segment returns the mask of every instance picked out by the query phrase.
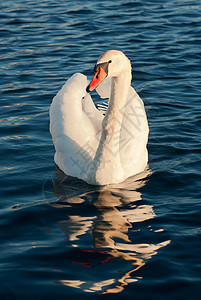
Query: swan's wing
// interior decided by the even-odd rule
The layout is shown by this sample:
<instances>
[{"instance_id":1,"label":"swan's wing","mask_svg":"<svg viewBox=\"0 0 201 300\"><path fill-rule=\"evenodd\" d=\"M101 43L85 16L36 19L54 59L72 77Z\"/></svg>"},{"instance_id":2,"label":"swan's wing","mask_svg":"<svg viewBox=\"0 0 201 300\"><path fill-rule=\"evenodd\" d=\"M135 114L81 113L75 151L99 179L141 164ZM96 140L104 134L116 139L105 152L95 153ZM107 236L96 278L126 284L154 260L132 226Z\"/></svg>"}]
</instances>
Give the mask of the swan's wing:
<instances>
[{"instance_id":1,"label":"swan's wing","mask_svg":"<svg viewBox=\"0 0 201 300\"><path fill-rule=\"evenodd\" d=\"M97 140L95 139L96 133L91 121L85 112L83 114L82 103L82 98L86 96L87 77L81 74L74 74L66 83L54 98L50 108L50 130L56 151L55 158L56 163L62 171L69 175L83 179L83 177L96 151L97 145Z\"/></svg>"},{"instance_id":2,"label":"swan's wing","mask_svg":"<svg viewBox=\"0 0 201 300\"><path fill-rule=\"evenodd\" d=\"M69 134L75 135L75 130L79 116L82 111L81 101L82 97L86 95L86 91L87 79L83 74L77 73L68 79L61 89L53 99L52 103L50 107L50 131L52 135L56 137L63 134Z\"/></svg>"},{"instance_id":3,"label":"swan's wing","mask_svg":"<svg viewBox=\"0 0 201 300\"><path fill-rule=\"evenodd\" d=\"M90 95L88 93L82 100L82 106L83 112L84 112L91 123L91 124L94 128L96 134L97 134L101 131L101 127L103 118L103 116L102 112L98 109L96 107Z\"/></svg>"}]
</instances>

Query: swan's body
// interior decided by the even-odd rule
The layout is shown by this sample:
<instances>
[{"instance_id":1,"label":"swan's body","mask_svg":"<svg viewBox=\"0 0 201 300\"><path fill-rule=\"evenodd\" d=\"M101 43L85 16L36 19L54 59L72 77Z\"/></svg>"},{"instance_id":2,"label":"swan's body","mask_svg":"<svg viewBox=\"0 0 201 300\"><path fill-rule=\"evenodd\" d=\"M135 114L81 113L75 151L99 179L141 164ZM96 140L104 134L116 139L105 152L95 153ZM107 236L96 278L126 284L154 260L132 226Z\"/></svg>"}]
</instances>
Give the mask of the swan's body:
<instances>
[{"instance_id":1,"label":"swan's body","mask_svg":"<svg viewBox=\"0 0 201 300\"><path fill-rule=\"evenodd\" d=\"M50 129L55 147L56 151L55 156L55 162L62 171L67 174L84 180L90 184L94 184L103 185L122 182L127 178L143 171L147 165L148 157L146 145L148 137L148 125L143 102L135 91L131 86L131 69L130 62L122 52L113 50L105 53L101 56L96 66L97 72L92 81L97 81L101 68L100 66L107 64L107 76L112 78L107 78L98 86L97 91L102 98L110 98L108 107L105 116L95 106L90 96L86 91L86 87L88 83L86 76L79 74L74 74L66 83L53 100L50 110ZM91 82L90 88L95 84Z\"/></svg>"}]
</instances>

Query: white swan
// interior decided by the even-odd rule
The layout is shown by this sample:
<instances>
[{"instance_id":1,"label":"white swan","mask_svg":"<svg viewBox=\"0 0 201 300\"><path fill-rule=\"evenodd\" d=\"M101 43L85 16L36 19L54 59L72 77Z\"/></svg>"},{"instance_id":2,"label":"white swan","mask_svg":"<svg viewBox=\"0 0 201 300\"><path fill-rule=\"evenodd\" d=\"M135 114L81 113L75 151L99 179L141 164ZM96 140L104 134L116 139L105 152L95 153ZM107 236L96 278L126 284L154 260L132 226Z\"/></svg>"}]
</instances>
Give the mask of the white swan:
<instances>
[{"instance_id":1,"label":"white swan","mask_svg":"<svg viewBox=\"0 0 201 300\"><path fill-rule=\"evenodd\" d=\"M127 178L143 171L147 165L148 155L146 146L148 138L148 125L143 102L135 91L131 86L131 67L130 62L126 56L120 51L110 50L101 55L94 69L95 74L89 86L86 76L78 73L73 75L66 83L54 98L50 108L50 130L56 151L55 156L55 162L58 166L65 174L79 178L90 184L99 185L104 185L122 182ZM105 117L101 111L96 108L89 94L95 87L102 98L110 98Z\"/></svg>"}]
</instances>

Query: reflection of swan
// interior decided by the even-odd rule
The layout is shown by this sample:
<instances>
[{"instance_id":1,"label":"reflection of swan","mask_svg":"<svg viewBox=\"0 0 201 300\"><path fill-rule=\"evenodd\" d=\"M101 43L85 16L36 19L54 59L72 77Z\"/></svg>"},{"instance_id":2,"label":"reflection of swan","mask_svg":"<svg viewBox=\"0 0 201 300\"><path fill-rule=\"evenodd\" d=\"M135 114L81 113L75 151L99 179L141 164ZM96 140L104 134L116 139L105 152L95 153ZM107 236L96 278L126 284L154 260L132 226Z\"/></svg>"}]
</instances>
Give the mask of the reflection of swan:
<instances>
[{"instance_id":1,"label":"reflection of swan","mask_svg":"<svg viewBox=\"0 0 201 300\"><path fill-rule=\"evenodd\" d=\"M72 207L83 202L81 201L89 201L96 209L98 213L92 214L87 214L79 215L75 206L75 214L71 213L66 220L56 223L64 233L70 245L83 252L81 257L76 255L75 259L72 257L72 262L83 267L86 267L86 271L73 273L73 269L71 268L72 279L70 278L59 280L55 283L81 289L86 292L113 293L120 293L128 283L137 281L141 278L137 276L137 271L147 263L145 262L157 253L158 249L167 245L171 241L165 241L154 244L152 243L137 242L136 237L138 231L141 227L145 230L152 230L147 222L156 216L151 205L141 204L141 193L135 189L140 188L147 182L145 176L150 173L147 171L140 175L130 178L123 183L111 188L97 188L86 184L81 181L75 181L74 189L72 183L71 178L66 177L66 180L57 182L54 187L55 195L61 200L53 205L56 207L68 207L71 203ZM117 269L109 264L116 258ZM160 235L159 231L152 231L155 239L157 235ZM89 245L89 235L92 235L93 240ZM94 264L94 255L99 262ZM87 238L87 247L84 239ZM82 185L79 192L79 184ZM146 220L146 226L142 226ZM90 262L90 255L92 255L92 259ZM98 274L101 268L102 273ZM68 188L70 193L66 193ZM90 272L94 273L91 276Z\"/></svg>"},{"instance_id":2,"label":"reflection of swan","mask_svg":"<svg viewBox=\"0 0 201 300\"><path fill-rule=\"evenodd\" d=\"M83 74L74 74L58 93L54 99L50 109L50 129L55 147L56 151L55 158L55 162L64 173L82 179L91 184L95 184L102 185L121 182L131 176L143 171L146 166L148 157L146 148L148 133L148 127L146 115L142 101L135 91L131 86L131 67L130 62L126 56L120 51L111 50L104 53L99 59L95 67L95 75L87 89L88 93L98 86L97 90L102 98L110 98L108 107L105 116L95 106L89 94L86 93L87 79ZM108 78L101 83L107 76Z\"/></svg>"}]
</instances>

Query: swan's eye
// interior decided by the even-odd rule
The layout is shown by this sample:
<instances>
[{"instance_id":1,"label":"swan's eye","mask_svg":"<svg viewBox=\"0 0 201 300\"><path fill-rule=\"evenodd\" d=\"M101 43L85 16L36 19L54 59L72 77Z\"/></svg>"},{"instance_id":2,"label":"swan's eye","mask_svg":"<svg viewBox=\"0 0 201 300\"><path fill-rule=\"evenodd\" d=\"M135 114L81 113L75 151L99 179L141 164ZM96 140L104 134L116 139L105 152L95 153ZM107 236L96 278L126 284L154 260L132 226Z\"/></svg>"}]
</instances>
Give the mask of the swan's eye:
<instances>
[{"instance_id":1,"label":"swan's eye","mask_svg":"<svg viewBox=\"0 0 201 300\"><path fill-rule=\"evenodd\" d=\"M100 67L96 76L96 78L98 78L100 74Z\"/></svg>"},{"instance_id":2,"label":"swan's eye","mask_svg":"<svg viewBox=\"0 0 201 300\"><path fill-rule=\"evenodd\" d=\"M109 60L108 63L112 63L112 60Z\"/></svg>"}]
</instances>

